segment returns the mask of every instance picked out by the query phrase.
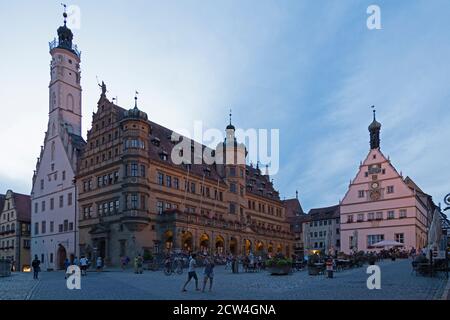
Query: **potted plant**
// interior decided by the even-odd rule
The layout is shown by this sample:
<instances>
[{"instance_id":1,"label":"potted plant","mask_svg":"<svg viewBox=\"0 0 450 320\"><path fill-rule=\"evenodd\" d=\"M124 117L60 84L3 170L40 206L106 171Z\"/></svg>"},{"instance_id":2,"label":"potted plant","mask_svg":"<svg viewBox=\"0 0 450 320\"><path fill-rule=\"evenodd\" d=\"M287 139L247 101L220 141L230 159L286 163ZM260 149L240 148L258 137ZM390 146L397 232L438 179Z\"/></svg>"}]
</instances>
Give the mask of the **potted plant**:
<instances>
[{"instance_id":1,"label":"potted plant","mask_svg":"<svg viewBox=\"0 0 450 320\"><path fill-rule=\"evenodd\" d=\"M281 255L276 255L275 257L266 261L266 266L271 274L272 275L286 275L290 273L292 266L292 260L288 259Z\"/></svg>"}]
</instances>

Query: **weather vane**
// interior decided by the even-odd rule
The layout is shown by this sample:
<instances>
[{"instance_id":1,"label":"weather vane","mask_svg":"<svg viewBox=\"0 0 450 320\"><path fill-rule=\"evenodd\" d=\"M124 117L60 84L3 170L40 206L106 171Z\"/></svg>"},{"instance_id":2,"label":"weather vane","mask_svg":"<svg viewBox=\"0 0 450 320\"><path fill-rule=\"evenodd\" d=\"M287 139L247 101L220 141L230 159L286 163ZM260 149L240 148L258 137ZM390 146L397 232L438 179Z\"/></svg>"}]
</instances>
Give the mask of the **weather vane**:
<instances>
[{"instance_id":1,"label":"weather vane","mask_svg":"<svg viewBox=\"0 0 450 320\"><path fill-rule=\"evenodd\" d=\"M137 109L137 102L139 93L136 89L135 94L135 98L134 96L135 102L135 106Z\"/></svg>"},{"instance_id":2,"label":"weather vane","mask_svg":"<svg viewBox=\"0 0 450 320\"><path fill-rule=\"evenodd\" d=\"M66 27L66 22L67 16L68 16L66 11L67 7L67 5L63 3L60 4L64 7L64 12L63 14L64 20L64 24Z\"/></svg>"}]
</instances>

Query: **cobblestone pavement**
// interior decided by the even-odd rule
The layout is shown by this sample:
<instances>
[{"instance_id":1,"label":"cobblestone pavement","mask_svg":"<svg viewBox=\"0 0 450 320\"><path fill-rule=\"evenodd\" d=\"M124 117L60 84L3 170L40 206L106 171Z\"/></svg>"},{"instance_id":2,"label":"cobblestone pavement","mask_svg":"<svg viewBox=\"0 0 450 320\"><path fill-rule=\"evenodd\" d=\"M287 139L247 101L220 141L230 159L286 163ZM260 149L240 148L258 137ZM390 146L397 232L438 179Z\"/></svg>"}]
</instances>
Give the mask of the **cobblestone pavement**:
<instances>
[{"instance_id":1,"label":"cobblestone pavement","mask_svg":"<svg viewBox=\"0 0 450 320\"><path fill-rule=\"evenodd\" d=\"M38 283L35 279L34 281L32 273L13 273L8 277L0 277L0 300L23 300L28 299L33 289Z\"/></svg>"},{"instance_id":2,"label":"cobblestone pavement","mask_svg":"<svg viewBox=\"0 0 450 320\"><path fill-rule=\"evenodd\" d=\"M76 300L117 299L125 300L136 299L174 299L178 300L187 299L193 300L212 299L237 299L241 300L264 299L319 299L323 300L334 299L368 300L375 299L387 300L410 299L440 299L447 283L445 277L433 278L417 276L411 272L410 260L380 262L381 274L381 290L368 290L366 284L367 278L366 267L343 271L335 274L335 278L329 280L323 276L309 276L306 271L297 272L287 276L271 276L266 272L233 274L222 266L216 267L213 292L209 293L196 292L193 279L188 286L188 292L181 292L181 288L188 274L166 276L160 271L156 272L148 271L141 275L135 274L130 270L125 271L113 270L99 273L90 272L86 277L82 277L81 290L67 290L63 272L42 272L40 281L34 281L31 274L16 274L9 278L0 278L0 299L71 299ZM198 272L200 283L203 275L199 268Z\"/></svg>"}]
</instances>

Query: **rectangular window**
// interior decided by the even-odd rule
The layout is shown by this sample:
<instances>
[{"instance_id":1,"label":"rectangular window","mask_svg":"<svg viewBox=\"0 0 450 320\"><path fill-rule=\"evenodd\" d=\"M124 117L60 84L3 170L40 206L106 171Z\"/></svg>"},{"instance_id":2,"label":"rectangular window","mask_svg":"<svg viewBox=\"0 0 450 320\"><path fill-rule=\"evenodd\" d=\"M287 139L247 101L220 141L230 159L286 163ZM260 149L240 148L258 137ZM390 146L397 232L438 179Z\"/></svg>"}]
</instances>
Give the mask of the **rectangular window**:
<instances>
[{"instance_id":1,"label":"rectangular window","mask_svg":"<svg viewBox=\"0 0 450 320\"><path fill-rule=\"evenodd\" d=\"M158 171L157 181L158 185L164 186L162 185L164 185L164 174L159 172Z\"/></svg>"},{"instance_id":2,"label":"rectangular window","mask_svg":"<svg viewBox=\"0 0 450 320\"><path fill-rule=\"evenodd\" d=\"M54 231L54 221L51 221L50 224L50 233L53 233Z\"/></svg>"},{"instance_id":3,"label":"rectangular window","mask_svg":"<svg viewBox=\"0 0 450 320\"><path fill-rule=\"evenodd\" d=\"M114 208L117 213L119 210L119 200L115 200L115 208Z\"/></svg>"},{"instance_id":4,"label":"rectangular window","mask_svg":"<svg viewBox=\"0 0 450 320\"><path fill-rule=\"evenodd\" d=\"M138 209L138 195L136 194L132 194L131 197L131 209Z\"/></svg>"},{"instance_id":5,"label":"rectangular window","mask_svg":"<svg viewBox=\"0 0 450 320\"><path fill-rule=\"evenodd\" d=\"M50 201L50 210L53 210L54 208L54 198L51 198Z\"/></svg>"},{"instance_id":6,"label":"rectangular window","mask_svg":"<svg viewBox=\"0 0 450 320\"><path fill-rule=\"evenodd\" d=\"M50 263L53 263L53 257L54 257L52 252L51 254L50 252Z\"/></svg>"},{"instance_id":7,"label":"rectangular window","mask_svg":"<svg viewBox=\"0 0 450 320\"><path fill-rule=\"evenodd\" d=\"M229 169L229 173L231 177L235 177L236 175L236 168L234 167L230 167Z\"/></svg>"},{"instance_id":8,"label":"rectangular window","mask_svg":"<svg viewBox=\"0 0 450 320\"><path fill-rule=\"evenodd\" d=\"M407 216L407 210L405 209L401 209L399 212L399 217L402 218L406 218Z\"/></svg>"},{"instance_id":9,"label":"rectangular window","mask_svg":"<svg viewBox=\"0 0 450 320\"><path fill-rule=\"evenodd\" d=\"M395 235L395 241L401 243L405 244L404 243L404 233L398 233L396 234Z\"/></svg>"},{"instance_id":10,"label":"rectangular window","mask_svg":"<svg viewBox=\"0 0 450 320\"><path fill-rule=\"evenodd\" d=\"M394 186L388 186L387 189L387 193L389 194L394 193Z\"/></svg>"},{"instance_id":11,"label":"rectangular window","mask_svg":"<svg viewBox=\"0 0 450 320\"><path fill-rule=\"evenodd\" d=\"M314 236L313 232L310 232L310 237L313 238Z\"/></svg>"},{"instance_id":12,"label":"rectangular window","mask_svg":"<svg viewBox=\"0 0 450 320\"><path fill-rule=\"evenodd\" d=\"M172 187L172 177L168 175L166 177L166 186L170 188Z\"/></svg>"},{"instance_id":13,"label":"rectangular window","mask_svg":"<svg viewBox=\"0 0 450 320\"><path fill-rule=\"evenodd\" d=\"M67 232L68 230L68 220L64 220L64 232Z\"/></svg>"},{"instance_id":14,"label":"rectangular window","mask_svg":"<svg viewBox=\"0 0 450 320\"><path fill-rule=\"evenodd\" d=\"M45 210L45 201L42 201L41 206L41 211L44 212Z\"/></svg>"},{"instance_id":15,"label":"rectangular window","mask_svg":"<svg viewBox=\"0 0 450 320\"><path fill-rule=\"evenodd\" d=\"M35 214L36 213L38 213L38 202L35 202L34 207Z\"/></svg>"},{"instance_id":16,"label":"rectangular window","mask_svg":"<svg viewBox=\"0 0 450 320\"><path fill-rule=\"evenodd\" d=\"M46 233L46 221L42 221L41 224L41 233L44 234Z\"/></svg>"},{"instance_id":17,"label":"rectangular window","mask_svg":"<svg viewBox=\"0 0 450 320\"><path fill-rule=\"evenodd\" d=\"M42 178L40 181L40 189L43 190L44 188L44 181Z\"/></svg>"},{"instance_id":18,"label":"rectangular window","mask_svg":"<svg viewBox=\"0 0 450 320\"><path fill-rule=\"evenodd\" d=\"M97 213L100 217L103 213L103 208L102 204L98 204L97 207Z\"/></svg>"},{"instance_id":19,"label":"rectangular window","mask_svg":"<svg viewBox=\"0 0 450 320\"><path fill-rule=\"evenodd\" d=\"M358 198L364 198L364 194L365 194L364 190L359 190L358 193Z\"/></svg>"},{"instance_id":20,"label":"rectangular window","mask_svg":"<svg viewBox=\"0 0 450 320\"><path fill-rule=\"evenodd\" d=\"M66 172L64 171L62 171L62 180L64 181L66 178Z\"/></svg>"},{"instance_id":21,"label":"rectangular window","mask_svg":"<svg viewBox=\"0 0 450 320\"><path fill-rule=\"evenodd\" d=\"M236 188L236 184L235 183L231 183L230 186L230 192L235 193L237 192Z\"/></svg>"},{"instance_id":22,"label":"rectangular window","mask_svg":"<svg viewBox=\"0 0 450 320\"><path fill-rule=\"evenodd\" d=\"M196 186L194 182L192 182L191 185L191 193L194 193L195 195L196 191Z\"/></svg>"},{"instance_id":23,"label":"rectangular window","mask_svg":"<svg viewBox=\"0 0 450 320\"><path fill-rule=\"evenodd\" d=\"M236 205L234 203L230 203L230 212L231 214L235 214L236 212Z\"/></svg>"},{"instance_id":24,"label":"rectangular window","mask_svg":"<svg viewBox=\"0 0 450 320\"><path fill-rule=\"evenodd\" d=\"M23 248L25 249L29 249L30 247L30 240L25 240L27 239L23 240Z\"/></svg>"},{"instance_id":25,"label":"rectangular window","mask_svg":"<svg viewBox=\"0 0 450 320\"><path fill-rule=\"evenodd\" d=\"M62 194L60 197L59 195L59 207L62 208L64 204L64 199Z\"/></svg>"},{"instance_id":26,"label":"rectangular window","mask_svg":"<svg viewBox=\"0 0 450 320\"><path fill-rule=\"evenodd\" d=\"M39 224L37 221L35 224L34 230L34 234L37 235L39 234Z\"/></svg>"},{"instance_id":27,"label":"rectangular window","mask_svg":"<svg viewBox=\"0 0 450 320\"><path fill-rule=\"evenodd\" d=\"M358 214L357 217L357 221L359 222L363 222L364 220L364 214Z\"/></svg>"},{"instance_id":28,"label":"rectangular window","mask_svg":"<svg viewBox=\"0 0 450 320\"><path fill-rule=\"evenodd\" d=\"M321 230L319 233L319 237L322 237L323 236L323 232Z\"/></svg>"},{"instance_id":29,"label":"rectangular window","mask_svg":"<svg viewBox=\"0 0 450 320\"><path fill-rule=\"evenodd\" d=\"M347 223L352 223L353 221L353 215L348 215L347 218Z\"/></svg>"},{"instance_id":30,"label":"rectangular window","mask_svg":"<svg viewBox=\"0 0 450 320\"><path fill-rule=\"evenodd\" d=\"M100 176L98 177L97 178L97 186L100 187L102 186L102 177Z\"/></svg>"},{"instance_id":31,"label":"rectangular window","mask_svg":"<svg viewBox=\"0 0 450 320\"><path fill-rule=\"evenodd\" d=\"M63 224L59 224L58 229L58 230L61 234L63 231Z\"/></svg>"},{"instance_id":32,"label":"rectangular window","mask_svg":"<svg viewBox=\"0 0 450 320\"><path fill-rule=\"evenodd\" d=\"M162 214L163 212L163 202L159 201L157 203L157 212L158 214Z\"/></svg>"},{"instance_id":33,"label":"rectangular window","mask_svg":"<svg viewBox=\"0 0 450 320\"><path fill-rule=\"evenodd\" d=\"M175 189L179 189L179 179L176 177L174 177L173 180L173 186Z\"/></svg>"},{"instance_id":34,"label":"rectangular window","mask_svg":"<svg viewBox=\"0 0 450 320\"><path fill-rule=\"evenodd\" d=\"M117 183L119 179L119 173L120 172L116 171L114 173L114 183Z\"/></svg>"},{"instance_id":35,"label":"rectangular window","mask_svg":"<svg viewBox=\"0 0 450 320\"><path fill-rule=\"evenodd\" d=\"M44 254L41 254L41 259L40 261L43 265L44 263Z\"/></svg>"},{"instance_id":36,"label":"rectangular window","mask_svg":"<svg viewBox=\"0 0 450 320\"><path fill-rule=\"evenodd\" d=\"M367 238L367 245L370 246L371 246L376 243L384 240L384 236L383 234L380 234L376 235L368 235Z\"/></svg>"},{"instance_id":37,"label":"rectangular window","mask_svg":"<svg viewBox=\"0 0 450 320\"><path fill-rule=\"evenodd\" d=\"M69 231L73 231L74 227L74 226L73 222L70 222L69 225Z\"/></svg>"},{"instance_id":38,"label":"rectangular window","mask_svg":"<svg viewBox=\"0 0 450 320\"><path fill-rule=\"evenodd\" d=\"M136 163L131 163L131 176L133 177L137 177L138 175L138 164Z\"/></svg>"},{"instance_id":39,"label":"rectangular window","mask_svg":"<svg viewBox=\"0 0 450 320\"><path fill-rule=\"evenodd\" d=\"M141 173L140 172L141 177L145 178L146 176L146 169L145 165L140 165Z\"/></svg>"},{"instance_id":40,"label":"rectangular window","mask_svg":"<svg viewBox=\"0 0 450 320\"><path fill-rule=\"evenodd\" d=\"M377 212L376 215L376 219L378 220L382 220L383 218L383 212Z\"/></svg>"},{"instance_id":41,"label":"rectangular window","mask_svg":"<svg viewBox=\"0 0 450 320\"><path fill-rule=\"evenodd\" d=\"M375 213L374 212L370 212L369 214L368 212L368 221L371 221L375 219Z\"/></svg>"},{"instance_id":42,"label":"rectangular window","mask_svg":"<svg viewBox=\"0 0 450 320\"><path fill-rule=\"evenodd\" d=\"M394 219L395 217L394 211L390 210L392 211L388 211L388 219Z\"/></svg>"},{"instance_id":43,"label":"rectangular window","mask_svg":"<svg viewBox=\"0 0 450 320\"><path fill-rule=\"evenodd\" d=\"M72 204L72 193L68 193L68 206L71 206Z\"/></svg>"},{"instance_id":44,"label":"rectangular window","mask_svg":"<svg viewBox=\"0 0 450 320\"><path fill-rule=\"evenodd\" d=\"M318 232L314 232L314 237L318 238L316 237L318 237Z\"/></svg>"}]
</instances>

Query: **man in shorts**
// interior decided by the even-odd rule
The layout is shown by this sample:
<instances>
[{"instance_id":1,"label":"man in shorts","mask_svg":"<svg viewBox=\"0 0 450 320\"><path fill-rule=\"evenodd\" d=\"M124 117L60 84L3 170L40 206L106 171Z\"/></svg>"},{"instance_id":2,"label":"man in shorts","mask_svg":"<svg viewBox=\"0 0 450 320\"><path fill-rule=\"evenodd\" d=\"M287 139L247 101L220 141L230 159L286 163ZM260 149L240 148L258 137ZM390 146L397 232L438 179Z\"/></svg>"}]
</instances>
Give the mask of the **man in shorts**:
<instances>
[{"instance_id":1,"label":"man in shorts","mask_svg":"<svg viewBox=\"0 0 450 320\"><path fill-rule=\"evenodd\" d=\"M196 255L192 253L189 262L188 275L188 279L184 285L182 291L182 292L186 292L187 291L186 288L187 285L191 280L193 277L195 280L196 290L199 291L198 284L198 278L195 269L196 263L196 259L195 261Z\"/></svg>"}]
</instances>

